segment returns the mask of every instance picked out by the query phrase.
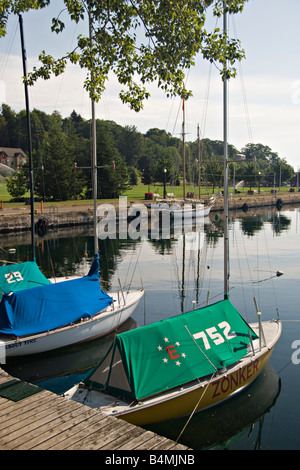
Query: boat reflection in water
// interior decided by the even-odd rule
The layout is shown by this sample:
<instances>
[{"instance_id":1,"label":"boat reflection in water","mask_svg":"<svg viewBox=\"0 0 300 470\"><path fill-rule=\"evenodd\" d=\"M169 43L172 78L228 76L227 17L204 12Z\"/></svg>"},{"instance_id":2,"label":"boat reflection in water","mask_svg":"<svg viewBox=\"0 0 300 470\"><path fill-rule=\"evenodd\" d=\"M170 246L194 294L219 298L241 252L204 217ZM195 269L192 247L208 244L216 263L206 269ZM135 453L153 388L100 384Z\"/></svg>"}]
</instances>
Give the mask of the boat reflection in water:
<instances>
[{"instance_id":1,"label":"boat reflection in water","mask_svg":"<svg viewBox=\"0 0 300 470\"><path fill-rule=\"evenodd\" d=\"M88 372L99 364L110 348L117 333L137 328L138 324L131 318L130 318L114 332L104 337L44 353L37 355L7 358L7 364L2 366L10 375L35 384L40 387L58 394L62 394L72 386L79 381L84 379Z\"/></svg>"},{"instance_id":2,"label":"boat reflection in water","mask_svg":"<svg viewBox=\"0 0 300 470\"><path fill-rule=\"evenodd\" d=\"M280 379L269 362L257 379L242 392L221 404L194 414L191 419L187 416L143 427L158 434L179 442L195 450L206 449L228 449L243 435L249 435L253 442L253 448L259 448L264 417L274 406L279 395L281 386ZM10 358L3 368L12 375L58 394L62 394L85 377L103 358L111 346L116 334L120 332L137 328L137 324L133 319L129 319L117 332L90 342L72 346L48 353L20 358Z\"/></svg>"},{"instance_id":3,"label":"boat reflection in water","mask_svg":"<svg viewBox=\"0 0 300 470\"><path fill-rule=\"evenodd\" d=\"M232 398L221 404L212 408L202 411L193 415L191 419L187 416L157 424L150 425L144 427L147 429L165 436L170 439L174 440L195 450L206 449L229 449L242 434L248 433L248 437L252 439L251 445L253 449L259 449L262 433L262 429L265 416L275 404L281 389L281 383L280 379L269 362L263 371L257 379L246 389ZM254 436L256 430L256 438Z\"/></svg>"}]
</instances>

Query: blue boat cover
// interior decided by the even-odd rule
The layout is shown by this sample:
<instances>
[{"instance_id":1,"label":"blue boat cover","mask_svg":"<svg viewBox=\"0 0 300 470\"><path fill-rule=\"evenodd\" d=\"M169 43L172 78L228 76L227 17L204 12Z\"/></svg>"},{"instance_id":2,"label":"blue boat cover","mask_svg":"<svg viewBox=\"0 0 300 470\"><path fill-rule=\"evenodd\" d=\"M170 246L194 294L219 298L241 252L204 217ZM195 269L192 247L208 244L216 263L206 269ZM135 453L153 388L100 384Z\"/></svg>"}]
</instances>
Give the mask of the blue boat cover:
<instances>
[{"instance_id":1,"label":"blue boat cover","mask_svg":"<svg viewBox=\"0 0 300 470\"><path fill-rule=\"evenodd\" d=\"M88 274L89 275L73 280L69 280L61 282L5 294L0 305L0 333L18 336L29 335L51 330L58 327L74 322L82 318L90 316L105 308L112 303L111 297L102 290L99 281L99 260L97 254Z\"/></svg>"}]
</instances>

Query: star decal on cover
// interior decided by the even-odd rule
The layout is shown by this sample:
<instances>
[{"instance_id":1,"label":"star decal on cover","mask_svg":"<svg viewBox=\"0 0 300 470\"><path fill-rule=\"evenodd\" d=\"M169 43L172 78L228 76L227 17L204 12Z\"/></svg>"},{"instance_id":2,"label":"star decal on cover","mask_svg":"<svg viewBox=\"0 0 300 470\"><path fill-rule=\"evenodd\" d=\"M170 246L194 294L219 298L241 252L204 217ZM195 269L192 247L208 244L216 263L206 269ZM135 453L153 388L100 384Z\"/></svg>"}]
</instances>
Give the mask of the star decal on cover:
<instances>
[{"instance_id":1,"label":"star decal on cover","mask_svg":"<svg viewBox=\"0 0 300 470\"><path fill-rule=\"evenodd\" d=\"M181 342L177 341L173 343L175 344L171 344L167 346L163 346L161 345L157 346L158 351L162 352L163 353L167 353L167 356L162 357L162 361L166 364L170 362L171 361L176 360L175 365L180 367L182 363L178 360L180 357L184 359L186 358L186 354L184 352L180 353L179 353L178 349L180 348L180 343ZM164 336L163 340L166 344L170 342L169 338L165 337Z\"/></svg>"}]
</instances>

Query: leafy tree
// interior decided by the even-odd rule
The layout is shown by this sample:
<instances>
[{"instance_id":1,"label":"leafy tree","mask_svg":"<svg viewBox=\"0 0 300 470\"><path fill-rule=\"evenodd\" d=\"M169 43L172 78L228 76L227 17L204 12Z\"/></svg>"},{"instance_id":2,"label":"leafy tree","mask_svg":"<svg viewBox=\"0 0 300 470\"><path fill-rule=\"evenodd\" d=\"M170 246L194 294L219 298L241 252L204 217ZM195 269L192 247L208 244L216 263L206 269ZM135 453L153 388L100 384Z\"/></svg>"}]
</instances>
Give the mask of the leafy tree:
<instances>
[{"instance_id":1,"label":"leafy tree","mask_svg":"<svg viewBox=\"0 0 300 470\"><path fill-rule=\"evenodd\" d=\"M116 124L112 130L114 134L115 138L115 144L120 153L124 156L127 166L136 167L139 159L141 155L143 146L143 138L142 134L138 132L136 126L123 126L125 127L118 126L118 133L116 133Z\"/></svg>"},{"instance_id":2,"label":"leafy tree","mask_svg":"<svg viewBox=\"0 0 300 470\"><path fill-rule=\"evenodd\" d=\"M67 136L62 131L62 121L58 113L52 113L52 124L48 136L44 140L40 150L40 154L42 163L42 167L34 174L35 186L35 192L40 196L49 200L64 200L71 199L78 196L82 190L82 183L80 177L80 171L74 171L74 156L71 150Z\"/></svg>"},{"instance_id":3,"label":"leafy tree","mask_svg":"<svg viewBox=\"0 0 300 470\"><path fill-rule=\"evenodd\" d=\"M166 175L166 182L175 181L179 176L179 172L176 172L176 168L173 164L176 162L176 158L178 154L177 150L173 147L161 147L158 154L159 158L156 161L154 171L154 180L158 182L163 182ZM164 169L167 170L165 175Z\"/></svg>"},{"instance_id":4,"label":"leafy tree","mask_svg":"<svg viewBox=\"0 0 300 470\"><path fill-rule=\"evenodd\" d=\"M0 116L0 129L1 141L1 145L4 147L10 147L10 137L9 132L7 126L7 122L4 116Z\"/></svg>"},{"instance_id":5,"label":"leafy tree","mask_svg":"<svg viewBox=\"0 0 300 470\"><path fill-rule=\"evenodd\" d=\"M13 176L10 177L6 179L7 185L7 190L12 197L17 200L21 198L26 192L28 189L28 179L25 174L24 171L16 171Z\"/></svg>"},{"instance_id":6,"label":"leafy tree","mask_svg":"<svg viewBox=\"0 0 300 470\"><path fill-rule=\"evenodd\" d=\"M111 133L106 131L106 124L101 121L97 121L97 166L101 168L98 169L98 197L103 198L115 198L122 194L125 190L129 188L129 182L128 171L124 157L120 153L114 146L113 137Z\"/></svg>"},{"instance_id":7,"label":"leafy tree","mask_svg":"<svg viewBox=\"0 0 300 470\"><path fill-rule=\"evenodd\" d=\"M40 55L41 67L33 69L29 76L30 85L40 77L48 80L52 74L57 76L65 70L67 63L78 64L87 71L85 86L93 100L99 100L105 88L109 72L114 72L123 88L119 94L122 101L129 104L132 109L139 111L142 107L143 100L150 97L146 87L151 82L156 81L159 87L169 96L179 95L186 100L192 93L184 87L185 70L193 66L196 56L200 53L206 59L216 64L222 76L230 77L235 75L234 63L245 56L238 40L226 38L218 27L208 32L206 18L209 11L215 16L221 16L225 7L226 11L233 14L241 12L247 0L232 0L225 2L221 0L189 1L169 0L133 0L129 2L125 0L113 0L108 2L103 0L64 0L66 15L58 11L58 16L52 20L52 31L58 34L66 28L66 18L78 23L89 18L93 32L93 43L88 36L79 35L75 48L56 59L42 50ZM2 4L0 23L0 37L5 35L8 16L13 13L17 14L33 10L43 9L55 0L6 0ZM226 56L228 66L224 66Z\"/></svg>"},{"instance_id":8,"label":"leafy tree","mask_svg":"<svg viewBox=\"0 0 300 470\"><path fill-rule=\"evenodd\" d=\"M138 184L138 172L135 168L131 167L128 168L129 178L129 182L130 186L134 186Z\"/></svg>"},{"instance_id":9,"label":"leafy tree","mask_svg":"<svg viewBox=\"0 0 300 470\"><path fill-rule=\"evenodd\" d=\"M278 185L281 177L281 181L290 181L294 173L293 167L289 165L285 159L279 157L278 153L272 151L270 147L260 144L252 144L248 143L241 151L246 157L246 161L252 163L255 167L256 175L259 171L262 175L264 173L264 182L270 185L274 183L274 174L275 176L275 182L276 180Z\"/></svg>"},{"instance_id":10,"label":"leafy tree","mask_svg":"<svg viewBox=\"0 0 300 470\"><path fill-rule=\"evenodd\" d=\"M250 185L250 191L252 187L256 182L258 174L257 168L254 162L247 162L245 166L245 172L243 176L244 181Z\"/></svg>"},{"instance_id":11,"label":"leafy tree","mask_svg":"<svg viewBox=\"0 0 300 470\"><path fill-rule=\"evenodd\" d=\"M280 180L282 184L285 181L289 181L293 178L294 174L294 170L293 167L288 164L285 159L280 159L272 165L271 166L271 171L273 171L273 175L275 175L275 180L277 186L278 184L279 186Z\"/></svg>"},{"instance_id":12,"label":"leafy tree","mask_svg":"<svg viewBox=\"0 0 300 470\"><path fill-rule=\"evenodd\" d=\"M17 129L17 117L15 112L8 105L3 103L1 110L2 117L1 124L1 140L3 146L12 147L18 147L18 145L12 145L17 143L16 133Z\"/></svg>"},{"instance_id":13,"label":"leafy tree","mask_svg":"<svg viewBox=\"0 0 300 470\"><path fill-rule=\"evenodd\" d=\"M207 163L205 165L206 174L208 179L212 184L213 186L213 193L215 189L215 186L223 186L223 165L214 158Z\"/></svg>"},{"instance_id":14,"label":"leafy tree","mask_svg":"<svg viewBox=\"0 0 300 470\"><path fill-rule=\"evenodd\" d=\"M278 159L278 155L270 149L270 147L259 144L248 143L241 151L244 154L247 161L266 162L270 163Z\"/></svg>"}]
</instances>

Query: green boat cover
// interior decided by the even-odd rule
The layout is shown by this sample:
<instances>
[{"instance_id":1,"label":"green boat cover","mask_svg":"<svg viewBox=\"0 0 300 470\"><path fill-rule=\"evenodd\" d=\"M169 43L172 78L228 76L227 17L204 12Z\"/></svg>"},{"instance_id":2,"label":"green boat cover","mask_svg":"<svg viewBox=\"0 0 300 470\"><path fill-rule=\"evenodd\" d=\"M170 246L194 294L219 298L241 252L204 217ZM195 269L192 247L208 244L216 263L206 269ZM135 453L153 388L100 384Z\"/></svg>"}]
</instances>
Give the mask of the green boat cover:
<instances>
[{"instance_id":1,"label":"green boat cover","mask_svg":"<svg viewBox=\"0 0 300 470\"><path fill-rule=\"evenodd\" d=\"M2 266L0 266L0 286L1 298L5 294L30 288L35 287L42 285L47 285L51 282L43 275L35 261L28 261L21 263L13 264Z\"/></svg>"},{"instance_id":2,"label":"green boat cover","mask_svg":"<svg viewBox=\"0 0 300 470\"><path fill-rule=\"evenodd\" d=\"M247 354L247 347L250 342L249 331L253 339L257 339L256 335L232 304L228 298L215 304L129 331L117 335L114 345L100 364L85 380L86 384L130 398L139 400L160 393L202 377L209 375L216 371L233 364Z\"/></svg>"}]
</instances>

